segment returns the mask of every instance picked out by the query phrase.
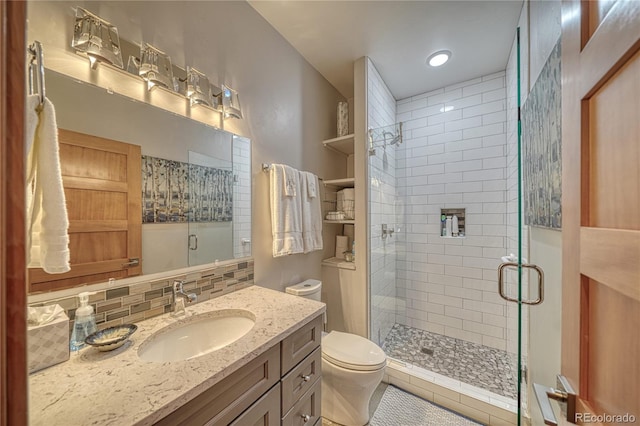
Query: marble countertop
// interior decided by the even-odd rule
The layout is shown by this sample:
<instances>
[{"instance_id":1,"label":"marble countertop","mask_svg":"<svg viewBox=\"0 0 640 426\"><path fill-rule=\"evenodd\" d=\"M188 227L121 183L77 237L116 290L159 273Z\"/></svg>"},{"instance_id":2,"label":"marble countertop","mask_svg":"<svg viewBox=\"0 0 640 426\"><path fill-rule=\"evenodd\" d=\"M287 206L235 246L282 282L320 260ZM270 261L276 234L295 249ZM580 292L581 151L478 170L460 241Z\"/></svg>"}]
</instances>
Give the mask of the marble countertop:
<instances>
[{"instance_id":1,"label":"marble countertop","mask_svg":"<svg viewBox=\"0 0 640 426\"><path fill-rule=\"evenodd\" d=\"M142 361L137 354L138 348L145 339L164 327L184 318L167 314L137 323L138 329L124 346L111 352L101 352L91 347L72 354L70 360L29 376L29 411L30 425L151 425L252 360L326 310L324 304L257 286L252 286L211 300L186 307L189 316L220 309L243 309L252 312L256 318L255 326L244 336L226 347L190 360L159 363Z\"/></svg>"}]
</instances>

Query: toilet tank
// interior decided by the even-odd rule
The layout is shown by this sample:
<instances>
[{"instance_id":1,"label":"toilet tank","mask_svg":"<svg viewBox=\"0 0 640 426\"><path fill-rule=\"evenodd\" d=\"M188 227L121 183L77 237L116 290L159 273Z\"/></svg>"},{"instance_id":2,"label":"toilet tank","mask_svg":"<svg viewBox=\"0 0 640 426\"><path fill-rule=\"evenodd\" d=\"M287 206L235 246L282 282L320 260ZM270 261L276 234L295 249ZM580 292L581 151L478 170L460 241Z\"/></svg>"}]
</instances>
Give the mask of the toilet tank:
<instances>
[{"instance_id":1,"label":"toilet tank","mask_svg":"<svg viewBox=\"0 0 640 426\"><path fill-rule=\"evenodd\" d=\"M286 293L318 301L321 301L321 292L322 282L318 280L313 279L309 279L299 283L285 288Z\"/></svg>"}]
</instances>

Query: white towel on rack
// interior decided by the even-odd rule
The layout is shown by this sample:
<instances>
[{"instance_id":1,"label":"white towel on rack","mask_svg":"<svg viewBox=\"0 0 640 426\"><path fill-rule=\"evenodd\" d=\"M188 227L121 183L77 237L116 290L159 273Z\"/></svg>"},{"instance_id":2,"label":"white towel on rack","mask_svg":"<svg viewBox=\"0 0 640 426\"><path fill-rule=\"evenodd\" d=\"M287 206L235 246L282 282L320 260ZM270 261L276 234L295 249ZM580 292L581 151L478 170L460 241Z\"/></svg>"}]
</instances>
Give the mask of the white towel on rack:
<instances>
[{"instance_id":1,"label":"white towel on rack","mask_svg":"<svg viewBox=\"0 0 640 426\"><path fill-rule=\"evenodd\" d=\"M303 172L308 174L309 175L314 177L306 179L307 183L307 187L308 195L309 198L314 198L317 196L318 180L317 176L316 176L309 172Z\"/></svg>"},{"instance_id":2,"label":"white towel on rack","mask_svg":"<svg viewBox=\"0 0 640 426\"><path fill-rule=\"evenodd\" d=\"M26 194L27 210L27 245L28 267L41 267L45 272L53 274L68 272L70 268L69 240L68 231L69 224L61 173L55 111L53 104L46 97L43 106L38 112L39 95L30 95L27 99L26 128L27 146L27 182Z\"/></svg>"},{"instance_id":3,"label":"white towel on rack","mask_svg":"<svg viewBox=\"0 0 640 426\"><path fill-rule=\"evenodd\" d=\"M280 165L283 167L283 176L284 194L289 197L295 197L298 192L299 180L298 171L288 166L284 166Z\"/></svg>"},{"instance_id":4,"label":"white towel on rack","mask_svg":"<svg viewBox=\"0 0 640 426\"><path fill-rule=\"evenodd\" d=\"M317 176L309 172L301 171L300 176L302 191L301 195L302 213L302 224L304 247L304 253L308 253L314 251L323 249L322 228L322 217L320 201L320 197L311 194L309 188L313 187L318 188L318 180Z\"/></svg>"},{"instance_id":5,"label":"white towel on rack","mask_svg":"<svg viewBox=\"0 0 640 426\"><path fill-rule=\"evenodd\" d=\"M304 252L302 221L301 197L294 194L300 194L300 181L298 172L289 166L278 164L273 164L270 169L270 198L272 233L273 240L272 245L273 257L277 257ZM287 195L287 188L289 188L289 193L294 192L293 196Z\"/></svg>"}]
</instances>

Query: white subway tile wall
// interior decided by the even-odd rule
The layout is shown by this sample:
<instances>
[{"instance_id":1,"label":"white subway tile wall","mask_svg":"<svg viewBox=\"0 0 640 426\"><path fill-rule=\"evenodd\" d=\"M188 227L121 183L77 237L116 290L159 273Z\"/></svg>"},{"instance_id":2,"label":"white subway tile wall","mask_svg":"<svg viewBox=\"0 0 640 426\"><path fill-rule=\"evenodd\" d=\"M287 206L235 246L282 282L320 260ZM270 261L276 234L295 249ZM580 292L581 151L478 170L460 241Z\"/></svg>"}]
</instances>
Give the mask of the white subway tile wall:
<instances>
[{"instance_id":1,"label":"white subway tile wall","mask_svg":"<svg viewBox=\"0 0 640 426\"><path fill-rule=\"evenodd\" d=\"M506 73L503 71L398 101L396 120L404 122L404 142L396 152L397 222L404 225L396 243L398 248L397 275L397 294L406 299L397 303L407 308L396 315L396 322L504 350L508 349L507 315L509 311L505 303L497 294L497 270L501 256L508 254L508 220L514 208L506 203L514 202L508 180L516 182L512 169L512 141L507 122L508 111L513 111L507 98ZM440 238L440 208L466 208L465 238Z\"/></svg>"},{"instance_id":2,"label":"white subway tile wall","mask_svg":"<svg viewBox=\"0 0 640 426\"><path fill-rule=\"evenodd\" d=\"M251 247L251 149L250 140L242 137L233 137L233 172L237 179L234 186L233 215L233 226L234 258L250 257L252 254Z\"/></svg>"},{"instance_id":3,"label":"white subway tile wall","mask_svg":"<svg viewBox=\"0 0 640 426\"><path fill-rule=\"evenodd\" d=\"M376 154L369 157L369 184L368 182L370 217L370 295L371 299L370 314L370 339L379 344L384 340L396 321L397 296L396 279L396 260L397 232L383 239L382 232L382 224L386 224L391 230L396 228L396 146L386 146L381 142L376 142ZM368 60L367 100L368 104L368 127L372 129L393 125L396 121L396 101L372 63Z\"/></svg>"}]
</instances>

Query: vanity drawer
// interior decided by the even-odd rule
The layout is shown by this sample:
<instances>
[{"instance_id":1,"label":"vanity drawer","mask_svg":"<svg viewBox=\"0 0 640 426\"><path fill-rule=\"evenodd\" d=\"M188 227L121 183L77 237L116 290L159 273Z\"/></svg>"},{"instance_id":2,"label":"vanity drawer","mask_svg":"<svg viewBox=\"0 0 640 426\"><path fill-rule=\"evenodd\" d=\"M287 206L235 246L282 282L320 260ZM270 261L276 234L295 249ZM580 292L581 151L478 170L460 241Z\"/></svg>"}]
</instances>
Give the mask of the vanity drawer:
<instances>
[{"instance_id":1,"label":"vanity drawer","mask_svg":"<svg viewBox=\"0 0 640 426\"><path fill-rule=\"evenodd\" d=\"M321 413L321 380L317 380L311 387L285 416L282 420L282 426L308 426L313 425L320 419Z\"/></svg>"},{"instance_id":2,"label":"vanity drawer","mask_svg":"<svg viewBox=\"0 0 640 426\"><path fill-rule=\"evenodd\" d=\"M316 348L320 346L323 321L323 316L320 315L310 322L282 341L281 346L282 353L281 364L281 370L283 374L287 372L302 360Z\"/></svg>"},{"instance_id":3,"label":"vanity drawer","mask_svg":"<svg viewBox=\"0 0 640 426\"><path fill-rule=\"evenodd\" d=\"M250 425L255 426L273 426L279 424L281 415L279 403L281 389L281 385L277 384L266 394L257 401L248 409L232 422L229 426L246 426Z\"/></svg>"},{"instance_id":4,"label":"vanity drawer","mask_svg":"<svg viewBox=\"0 0 640 426\"><path fill-rule=\"evenodd\" d=\"M187 426L208 425L227 425L252 404L263 394L280 380L280 349L277 345L261 355L175 411L156 423L156 425L169 426L183 425Z\"/></svg>"},{"instance_id":5,"label":"vanity drawer","mask_svg":"<svg viewBox=\"0 0 640 426\"><path fill-rule=\"evenodd\" d=\"M282 378L282 413L285 414L289 411L296 401L302 397L313 385L315 381L321 377L321 349L319 346L306 358L289 372L286 376Z\"/></svg>"}]
</instances>

